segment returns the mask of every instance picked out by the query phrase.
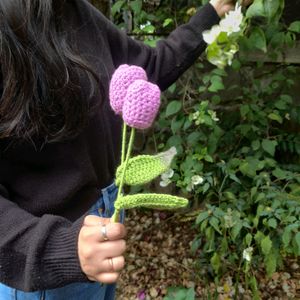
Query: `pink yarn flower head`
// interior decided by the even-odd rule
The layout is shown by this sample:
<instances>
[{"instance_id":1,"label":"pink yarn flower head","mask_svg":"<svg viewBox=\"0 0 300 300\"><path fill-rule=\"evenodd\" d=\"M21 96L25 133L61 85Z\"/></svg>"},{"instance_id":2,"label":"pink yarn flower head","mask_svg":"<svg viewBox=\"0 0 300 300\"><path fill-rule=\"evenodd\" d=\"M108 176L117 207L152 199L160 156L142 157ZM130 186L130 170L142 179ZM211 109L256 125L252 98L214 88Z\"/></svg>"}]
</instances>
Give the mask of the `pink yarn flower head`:
<instances>
[{"instance_id":1,"label":"pink yarn flower head","mask_svg":"<svg viewBox=\"0 0 300 300\"><path fill-rule=\"evenodd\" d=\"M152 124L155 118L159 108L160 104L160 90L158 86L144 80L135 80L129 87L124 101L123 110L123 119L125 123L131 127L139 129L144 129L149 128Z\"/></svg>"},{"instance_id":2,"label":"pink yarn flower head","mask_svg":"<svg viewBox=\"0 0 300 300\"><path fill-rule=\"evenodd\" d=\"M128 88L135 80L140 79L147 80L147 76L145 70L138 66L123 64L118 67L115 71L112 77L110 84L109 90L110 104L115 113L121 115L124 101Z\"/></svg>"}]
</instances>

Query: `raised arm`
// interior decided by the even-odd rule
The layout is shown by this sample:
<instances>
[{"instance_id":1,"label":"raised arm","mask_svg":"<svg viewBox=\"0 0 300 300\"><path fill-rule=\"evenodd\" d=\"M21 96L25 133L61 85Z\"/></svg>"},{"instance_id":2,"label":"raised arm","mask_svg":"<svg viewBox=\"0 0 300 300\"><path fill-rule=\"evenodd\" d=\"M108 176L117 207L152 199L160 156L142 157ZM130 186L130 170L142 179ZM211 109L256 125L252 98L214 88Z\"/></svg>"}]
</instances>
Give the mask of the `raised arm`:
<instances>
[{"instance_id":1,"label":"raised arm","mask_svg":"<svg viewBox=\"0 0 300 300\"><path fill-rule=\"evenodd\" d=\"M219 17L214 7L210 4L205 5L193 16L187 24L182 25L177 28L165 39L160 40L155 48L151 48L143 43L133 39L120 30L89 3L84 0L81 3L82 9L86 11L86 15L90 15L92 22L96 25L99 30L99 34L104 39L104 43L107 43L115 68L124 63L138 65L144 68L148 74L149 80L159 85L162 90L166 88L171 84L186 70L190 67L204 50L206 45L202 37L202 32L210 28L215 24L219 22Z\"/></svg>"}]
</instances>

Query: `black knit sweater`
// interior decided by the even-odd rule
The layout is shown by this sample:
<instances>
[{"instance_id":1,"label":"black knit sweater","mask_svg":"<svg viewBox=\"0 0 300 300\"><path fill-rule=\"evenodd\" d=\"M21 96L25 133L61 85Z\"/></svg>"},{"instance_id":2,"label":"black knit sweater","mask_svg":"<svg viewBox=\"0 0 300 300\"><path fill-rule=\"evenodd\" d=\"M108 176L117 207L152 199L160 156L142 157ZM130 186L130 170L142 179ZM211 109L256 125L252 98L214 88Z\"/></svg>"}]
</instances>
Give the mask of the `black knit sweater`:
<instances>
[{"instance_id":1,"label":"black knit sweater","mask_svg":"<svg viewBox=\"0 0 300 300\"><path fill-rule=\"evenodd\" d=\"M0 139L0 282L21 290L30 291L60 287L73 282L87 282L87 278L81 270L77 252L77 239L85 214L99 196L99 190L112 182L119 159L120 149L121 121L111 110L106 96L105 103L90 117L88 126L72 141L48 144L38 151L29 143L9 144ZM119 65L124 63L138 65L145 69L151 82L155 82L163 90L175 81L195 60L206 47L202 37L202 31L208 29L220 20L211 4L206 5L185 25L178 27L167 39L160 41L154 49L147 46L128 37L119 30L98 11L85 0L68 1L65 18L76 37L77 47L85 58L89 61L99 75L107 91L112 73ZM100 94L94 97L91 101L100 102ZM88 88L82 85L83 90Z\"/></svg>"}]
</instances>

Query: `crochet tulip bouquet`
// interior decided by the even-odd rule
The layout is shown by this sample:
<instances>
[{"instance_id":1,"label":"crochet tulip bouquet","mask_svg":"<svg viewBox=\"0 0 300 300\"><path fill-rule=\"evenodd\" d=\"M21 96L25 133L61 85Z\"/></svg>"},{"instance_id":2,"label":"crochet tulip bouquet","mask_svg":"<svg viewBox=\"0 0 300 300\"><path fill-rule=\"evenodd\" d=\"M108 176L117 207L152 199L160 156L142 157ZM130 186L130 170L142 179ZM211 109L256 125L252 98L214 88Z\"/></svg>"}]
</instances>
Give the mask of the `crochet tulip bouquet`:
<instances>
[{"instance_id":1,"label":"crochet tulip bouquet","mask_svg":"<svg viewBox=\"0 0 300 300\"><path fill-rule=\"evenodd\" d=\"M176 153L176 149L174 147L165 152L154 155L140 155L135 157L131 157L131 153L136 129L145 129L151 126L157 114L160 104L160 90L157 85L150 83L147 78L146 72L141 68L137 66L121 65L114 73L111 80L109 93L111 106L115 113L122 116L124 123L123 127L122 144L121 163L116 172L116 184L119 188L117 198L115 202L115 212L112 218L113 222L118 222L121 210L137 207L142 207L160 209L175 209L184 207L189 203L185 198L164 194L146 193L127 195L123 195L123 186L126 185L132 186L145 184L168 170L172 160ZM127 138L127 126L131 127L129 141Z\"/></svg>"}]
</instances>

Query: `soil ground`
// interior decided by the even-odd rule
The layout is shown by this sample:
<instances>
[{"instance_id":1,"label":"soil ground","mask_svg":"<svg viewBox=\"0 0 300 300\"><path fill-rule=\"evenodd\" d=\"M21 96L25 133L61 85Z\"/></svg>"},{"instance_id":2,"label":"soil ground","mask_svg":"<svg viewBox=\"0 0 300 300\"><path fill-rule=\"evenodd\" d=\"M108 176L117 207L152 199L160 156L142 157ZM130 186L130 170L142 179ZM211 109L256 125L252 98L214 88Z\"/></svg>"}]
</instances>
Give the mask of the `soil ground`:
<instances>
[{"instance_id":1,"label":"soil ground","mask_svg":"<svg viewBox=\"0 0 300 300\"><path fill-rule=\"evenodd\" d=\"M122 272L118 283L117 300L140 300L163 299L167 292L167 288L171 286L195 287L197 299L208 299L209 293L213 294L217 292L218 296L210 299L225 300L229 300L234 299L234 290L231 276L223 278L219 285L211 283L205 282L206 274L201 274L201 270L196 270L195 263L196 257L191 254L190 248L196 232L192 227L194 222L180 222L176 215L159 212L136 210L127 211L127 217L126 226L128 230L126 262L126 267ZM289 259L286 263L286 267L284 272L278 272L273 275L271 279L266 279L264 274L258 275L258 279L261 297L264 300L279 300L300 299L300 261L295 259ZM239 287L240 296L236 299L242 299L249 300L253 299L250 291L245 290L241 283Z\"/></svg>"}]
</instances>

